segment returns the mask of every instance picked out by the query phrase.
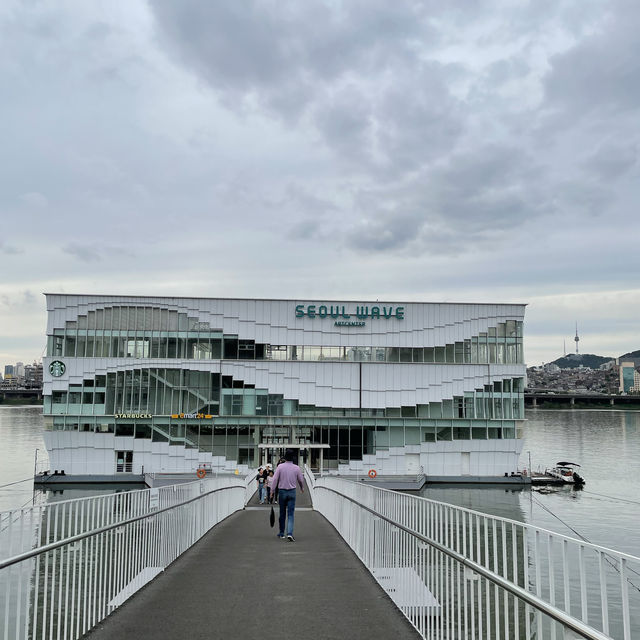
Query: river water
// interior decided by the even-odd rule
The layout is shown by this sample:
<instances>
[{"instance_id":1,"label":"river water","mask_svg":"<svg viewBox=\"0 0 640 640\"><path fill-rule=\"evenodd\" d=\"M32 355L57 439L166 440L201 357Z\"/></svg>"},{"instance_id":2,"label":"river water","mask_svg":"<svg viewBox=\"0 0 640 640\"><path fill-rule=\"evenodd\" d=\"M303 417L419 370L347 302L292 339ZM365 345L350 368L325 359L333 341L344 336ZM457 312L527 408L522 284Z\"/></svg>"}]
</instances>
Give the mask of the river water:
<instances>
[{"instance_id":1,"label":"river water","mask_svg":"<svg viewBox=\"0 0 640 640\"><path fill-rule=\"evenodd\" d=\"M561 459L579 463L586 482L584 490L577 491L569 487L562 487L545 492L473 485L431 485L422 490L422 496L540 526L573 537L579 535L592 542L635 555L640 555L640 412L603 410L599 411L575 410L554 411L533 409L528 411L524 431L524 443L520 466L529 468L529 454L533 469L551 466ZM109 491L114 488L96 486L60 491L43 495L33 489L32 480L36 448L39 456L46 455L42 437L43 424L40 407L0 407L0 512L25 506L34 501L67 499Z\"/></svg>"}]
</instances>

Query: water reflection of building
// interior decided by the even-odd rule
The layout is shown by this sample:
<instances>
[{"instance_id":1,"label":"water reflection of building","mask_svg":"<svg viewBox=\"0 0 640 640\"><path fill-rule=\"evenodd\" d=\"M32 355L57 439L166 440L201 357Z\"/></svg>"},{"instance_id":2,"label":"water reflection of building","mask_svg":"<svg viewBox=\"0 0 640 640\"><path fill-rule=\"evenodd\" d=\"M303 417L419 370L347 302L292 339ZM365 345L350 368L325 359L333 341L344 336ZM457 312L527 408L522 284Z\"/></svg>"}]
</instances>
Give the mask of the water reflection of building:
<instances>
[{"instance_id":1,"label":"water reflection of building","mask_svg":"<svg viewBox=\"0 0 640 640\"><path fill-rule=\"evenodd\" d=\"M216 469L248 468L260 462L260 445L326 445L326 450L308 447L310 466L352 475L374 467L381 474L426 474L445 478L502 476L516 469L521 446L518 429L524 417L522 331L523 305L423 303L393 303L82 296L48 294L48 341L44 385L45 438L53 470L64 471L67 479L92 477L108 481L152 471L191 471L201 464Z\"/></svg>"}]
</instances>

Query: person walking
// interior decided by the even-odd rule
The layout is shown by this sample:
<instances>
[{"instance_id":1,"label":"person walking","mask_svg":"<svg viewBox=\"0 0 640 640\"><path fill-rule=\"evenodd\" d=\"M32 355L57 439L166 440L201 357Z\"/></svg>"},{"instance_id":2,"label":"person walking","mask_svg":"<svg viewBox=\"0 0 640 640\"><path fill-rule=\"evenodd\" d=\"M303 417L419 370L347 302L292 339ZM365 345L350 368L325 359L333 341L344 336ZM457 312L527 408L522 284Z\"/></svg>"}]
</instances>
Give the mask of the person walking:
<instances>
[{"instance_id":1,"label":"person walking","mask_svg":"<svg viewBox=\"0 0 640 640\"><path fill-rule=\"evenodd\" d=\"M259 502L260 504L264 504L266 491L265 478L265 471L263 467L259 467L257 476L256 477L257 486Z\"/></svg>"},{"instance_id":2,"label":"person walking","mask_svg":"<svg viewBox=\"0 0 640 640\"><path fill-rule=\"evenodd\" d=\"M272 469L268 469L268 476L266 480L267 503L272 504L274 499L274 493L272 490L273 479L274 473Z\"/></svg>"},{"instance_id":3,"label":"person walking","mask_svg":"<svg viewBox=\"0 0 640 640\"><path fill-rule=\"evenodd\" d=\"M291 449L285 452L285 463L279 464L273 477L272 491L278 490L277 497L280 509L279 514L279 529L278 538L285 539L285 519L287 526L287 532L286 539L291 542L296 541L293 535L294 529L294 516L296 497L296 482L300 487L301 492L304 492L304 480L299 466L293 463L294 453Z\"/></svg>"}]
</instances>

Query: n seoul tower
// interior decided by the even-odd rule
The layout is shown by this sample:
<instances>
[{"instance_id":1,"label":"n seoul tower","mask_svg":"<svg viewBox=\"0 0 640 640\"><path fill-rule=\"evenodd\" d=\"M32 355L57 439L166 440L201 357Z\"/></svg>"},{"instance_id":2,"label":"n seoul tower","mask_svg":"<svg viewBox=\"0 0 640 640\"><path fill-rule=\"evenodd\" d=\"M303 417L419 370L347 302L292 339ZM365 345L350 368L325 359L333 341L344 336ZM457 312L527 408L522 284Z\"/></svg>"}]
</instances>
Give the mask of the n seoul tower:
<instances>
[{"instance_id":1,"label":"n seoul tower","mask_svg":"<svg viewBox=\"0 0 640 640\"><path fill-rule=\"evenodd\" d=\"M579 341L580 339L578 334L578 330L577 323L576 324L576 334L574 339L576 344L576 355L580 354L579 353Z\"/></svg>"}]
</instances>

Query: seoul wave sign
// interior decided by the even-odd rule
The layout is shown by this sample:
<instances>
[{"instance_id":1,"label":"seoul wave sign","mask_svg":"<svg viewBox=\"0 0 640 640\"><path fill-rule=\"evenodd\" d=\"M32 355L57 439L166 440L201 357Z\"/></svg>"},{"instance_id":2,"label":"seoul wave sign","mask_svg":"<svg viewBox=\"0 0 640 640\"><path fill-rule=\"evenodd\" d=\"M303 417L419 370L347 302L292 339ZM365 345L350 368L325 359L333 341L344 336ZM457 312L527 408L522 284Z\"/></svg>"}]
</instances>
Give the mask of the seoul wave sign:
<instances>
[{"instance_id":1,"label":"seoul wave sign","mask_svg":"<svg viewBox=\"0 0 640 640\"><path fill-rule=\"evenodd\" d=\"M298 318L308 317L309 318L331 318L335 320L334 326L364 326L366 319L378 320L379 319L389 319L404 320L404 306L382 305L384 306L374 305L370 306L366 305L356 305L354 311L351 306L347 312L347 305L306 304L300 304L295 307L295 316Z\"/></svg>"}]
</instances>

